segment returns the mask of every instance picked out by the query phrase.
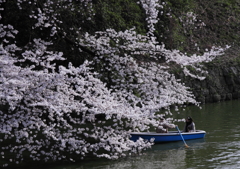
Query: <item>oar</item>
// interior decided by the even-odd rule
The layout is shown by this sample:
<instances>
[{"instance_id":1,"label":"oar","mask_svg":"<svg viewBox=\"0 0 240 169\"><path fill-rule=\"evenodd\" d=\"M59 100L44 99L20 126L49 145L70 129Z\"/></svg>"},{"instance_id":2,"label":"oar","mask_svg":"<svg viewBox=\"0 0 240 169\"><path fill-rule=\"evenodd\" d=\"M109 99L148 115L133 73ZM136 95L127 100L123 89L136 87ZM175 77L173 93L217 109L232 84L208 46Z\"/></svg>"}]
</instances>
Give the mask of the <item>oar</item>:
<instances>
[{"instance_id":1,"label":"oar","mask_svg":"<svg viewBox=\"0 0 240 169\"><path fill-rule=\"evenodd\" d=\"M186 148L190 148L189 147L186 143L177 125L176 128L178 131L184 143Z\"/></svg>"}]
</instances>

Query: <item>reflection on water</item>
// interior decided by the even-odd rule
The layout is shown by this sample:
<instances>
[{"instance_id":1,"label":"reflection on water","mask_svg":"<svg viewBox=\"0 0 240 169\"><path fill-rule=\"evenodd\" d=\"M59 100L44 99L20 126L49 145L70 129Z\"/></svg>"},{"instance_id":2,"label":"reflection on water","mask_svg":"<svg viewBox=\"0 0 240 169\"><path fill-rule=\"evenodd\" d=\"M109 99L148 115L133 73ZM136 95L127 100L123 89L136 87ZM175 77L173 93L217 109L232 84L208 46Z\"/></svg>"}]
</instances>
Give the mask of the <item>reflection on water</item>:
<instances>
[{"instance_id":1,"label":"reflection on water","mask_svg":"<svg viewBox=\"0 0 240 169\"><path fill-rule=\"evenodd\" d=\"M197 159L197 151L202 149L205 144L205 139L198 139L196 140L189 140L188 142L189 148L185 148L184 142L178 142L158 144L155 145L150 149L146 151L141 155L137 156L129 157L128 158L115 161L102 160L97 162L90 161L83 164L77 164L69 166L63 166L50 169L107 169L143 169L172 169L176 168L180 169L184 169L188 168L188 163L191 162L185 159L193 159L193 158ZM198 164L196 165L200 166L203 164Z\"/></svg>"},{"instance_id":2,"label":"reflection on water","mask_svg":"<svg viewBox=\"0 0 240 169\"><path fill-rule=\"evenodd\" d=\"M189 115L193 117L196 125L196 129L201 129L207 132L204 139L190 140L186 141L189 147L190 148L185 148L184 144L182 141L170 143L156 144L151 149L144 151L142 155L129 157L127 158L114 161L100 159L96 160L86 160L79 163L63 165L54 164L54 166L46 167L33 167L37 169L114 169L185 169L234 169L240 168L240 100L224 102L203 105L201 109L191 106L187 107L185 112L175 115L175 118L183 118ZM184 123L180 122L176 124L180 127L178 128L183 128Z\"/></svg>"},{"instance_id":3,"label":"reflection on water","mask_svg":"<svg viewBox=\"0 0 240 169\"><path fill-rule=\"evenodd\" d=\"M183 166L185 165L183 162L185 158L186 154L186 151L183 149L176 149L174 150L170 150L163 152L165 153L161 153L158 151L154 151L146 153L143 155L138 157L132 158L130 159L132 160L124 160L119 163L113 163L115 164L111 166L111 168L122 169L127 168L136 169L141 168L148 169L167 168L173 168L177 163L179 166Z\"/></svg>"}]
</instances>

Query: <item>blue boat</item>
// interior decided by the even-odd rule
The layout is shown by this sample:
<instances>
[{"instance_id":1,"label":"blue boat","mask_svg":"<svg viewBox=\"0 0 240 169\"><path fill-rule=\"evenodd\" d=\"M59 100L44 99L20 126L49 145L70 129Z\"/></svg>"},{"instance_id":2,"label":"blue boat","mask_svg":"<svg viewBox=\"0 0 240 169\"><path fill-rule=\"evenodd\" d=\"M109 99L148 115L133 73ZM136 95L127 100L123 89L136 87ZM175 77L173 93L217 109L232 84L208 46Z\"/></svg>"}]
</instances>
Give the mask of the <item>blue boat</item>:
<instances>
[{"instance_id":1,"label":"blue boat","mask_svg":"<svg viewBox=\"0 0 240 169\"><path fill-rule=\"evenodd\" d=\"M178 131L169 131L168 133L164 133L148 132L134 132L130 133L131 135L130 139L134 141L137 141L140 137L144 139L145 140L150 140L148 141L154 140L155 143L168 142L178 141L182 141L182 138ZM182 136L183 136L184 140L197 139L206 137L205 136L206 132L202 130L197 130L194 132L181 132Z\"/></svg>"}]
</instances>

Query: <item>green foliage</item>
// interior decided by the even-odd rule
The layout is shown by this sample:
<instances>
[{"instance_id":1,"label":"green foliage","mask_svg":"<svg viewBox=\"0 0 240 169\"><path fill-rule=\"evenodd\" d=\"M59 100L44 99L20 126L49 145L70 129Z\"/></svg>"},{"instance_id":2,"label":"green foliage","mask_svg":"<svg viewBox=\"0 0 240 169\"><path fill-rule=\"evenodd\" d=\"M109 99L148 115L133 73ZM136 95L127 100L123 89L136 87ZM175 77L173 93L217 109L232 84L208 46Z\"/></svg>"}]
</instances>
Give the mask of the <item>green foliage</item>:
<instances>
[{"instance_id":1,"label":"green foliage","mask_svg":"<svg viewBox=\"0 0 240 169\"><path fill-rule=\"evenodd\" d=\"M123 31L131 28L136 27L136 31L141 34L146 33L145 26L146 28L145 21L145 12L141 7L140 5L135 2L137 2L136 0L132 1L128 0L117 0L119 1L111 0L99 0L101 1L96 1L94 4L94 9L95 15L94 22L97 26L99 30L104 30L110 28L112 28L118 31Z\"/></svg>"},{"instance_id":2,"label":"green foliage","mask_svg":"<svg viewBox=\"0 0 240 169\"><path fill-rule=\"evenodd\" d=\"M157 27L156 33L159 40L160 41L165 43L167 48L172 49L178 49L184 52L191 53L197 53L202 51L206 49L210 49L210 46L216 45L219 46L230 45L234 45L238 46L240 41L239 33L240 15L240 6L238 0L216 0L212 1L204 0L200 1L186 0L188 1L180 0L167 0L165 8L163 11L163 15L160 16L160 20L156 27ZM193 12L196 16L196 21L193 26L186 29L186 25L180 21L180 17L184 17L188 12ZM203 26L199 25L202 23L206 24Z\"/></svg>"},{"instance_id":3,"label":"green foliage","mask_svg":"<svg viewBox=\"0 0 240 169\"><path fill-rule=\"evenodd\" d=\"M196 6L197 4L197 2L193 0L168 0L168 2L167 0L168 4L170 4L172 8L177 9L179 9L175 11L177 12L184 12L193 10Z\"/></svg>"}]
</instances>

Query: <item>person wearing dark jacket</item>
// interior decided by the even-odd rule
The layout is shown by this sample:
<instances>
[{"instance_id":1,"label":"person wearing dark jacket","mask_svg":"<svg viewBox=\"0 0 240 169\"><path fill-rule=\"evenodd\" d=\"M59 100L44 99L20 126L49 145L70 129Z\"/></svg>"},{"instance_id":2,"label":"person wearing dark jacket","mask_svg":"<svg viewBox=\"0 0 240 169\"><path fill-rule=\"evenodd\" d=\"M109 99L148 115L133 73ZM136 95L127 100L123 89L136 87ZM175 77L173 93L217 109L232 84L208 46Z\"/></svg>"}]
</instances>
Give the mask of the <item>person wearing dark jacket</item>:
<instances>
[{"instance_id":1,"label":"person wearing dark jacket","mask_svg":"<svg viewBox=\"0 0 240 169\"><path fill-rule=\"evenodd\" d=\"M190 116L186 118L186 122L183 132L195 132L196 131L195 126L195 122L194 124L193 120Z\"/></svg>"}]
</instances>

